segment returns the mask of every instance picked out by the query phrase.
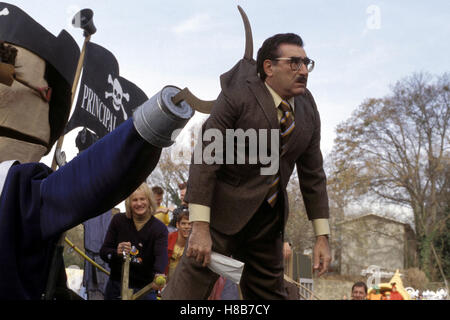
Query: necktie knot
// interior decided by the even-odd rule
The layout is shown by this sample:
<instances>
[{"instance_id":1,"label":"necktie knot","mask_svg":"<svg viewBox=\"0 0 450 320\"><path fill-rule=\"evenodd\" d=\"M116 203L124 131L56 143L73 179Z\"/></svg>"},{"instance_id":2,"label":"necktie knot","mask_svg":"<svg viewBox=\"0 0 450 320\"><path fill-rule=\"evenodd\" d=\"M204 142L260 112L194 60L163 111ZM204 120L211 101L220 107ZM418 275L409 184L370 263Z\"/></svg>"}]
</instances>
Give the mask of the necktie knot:
<instances>
[{"instance_id":1,"label":"necktie knot","mask_svg":"<svg viewBox=\"0 0 450 320\"><path fill-rule=\"evenodd\" d=\"M283 113L288 112L292 112L292 109L290 105L287 101L283 100L281 101L279 106L280 110L282 110Z\"/></svg>"},{"instance_id":2,"label":"necktie knot","mask_svg":"<svg viewBox=\"0 0 450 320\"><path fill-rule=\"evenodd\" d=\"M280 120L281 137L282 139L281 143L281 147L287 143L288 138L290 134L293 130L295 126L294 119L291 106L290 105L287 101L283 100L282 100L279 106L280 110L282 110L282 116Z\"/></svg>"}]
</instances>

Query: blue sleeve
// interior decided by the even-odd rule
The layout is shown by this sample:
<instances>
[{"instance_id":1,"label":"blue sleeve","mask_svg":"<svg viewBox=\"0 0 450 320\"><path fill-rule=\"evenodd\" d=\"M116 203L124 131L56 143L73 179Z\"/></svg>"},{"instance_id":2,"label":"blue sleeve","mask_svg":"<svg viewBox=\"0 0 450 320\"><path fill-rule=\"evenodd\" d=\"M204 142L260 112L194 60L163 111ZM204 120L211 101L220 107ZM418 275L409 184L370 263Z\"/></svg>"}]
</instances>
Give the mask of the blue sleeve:
<instances>
[{"instance_id":1,"label":"blue sleeve","mask_svg":"<svg viewBox=\"0 0 450 320\"><path fill-rule=\"evenodd\" d=\"M151 145L142 138L135 129L131 118L118 127L64 166L42 181L41 188L41 231L44 239L68 230L86 220L99 215L117 205L136 189L146 178L157 164L161 153L161 149Z\"/></svg>"}]
</instances>

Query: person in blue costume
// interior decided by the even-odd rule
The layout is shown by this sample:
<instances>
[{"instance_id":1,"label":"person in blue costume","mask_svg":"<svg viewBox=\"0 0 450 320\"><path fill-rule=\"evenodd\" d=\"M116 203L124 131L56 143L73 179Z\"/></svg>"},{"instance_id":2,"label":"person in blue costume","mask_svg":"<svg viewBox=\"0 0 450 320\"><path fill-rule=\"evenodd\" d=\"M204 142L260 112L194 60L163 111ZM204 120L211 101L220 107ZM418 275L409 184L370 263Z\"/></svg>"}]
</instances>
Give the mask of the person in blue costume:
<instances>
[{"instance_id":1,"label":"person in blue costume","mask_svg":"<svg viewBox=\"0 0 450 320\"><path fill-rule=\"evenodd\" d=\"M45 293L55 246L63 232L110 209L123 200L141 184L157 165L162 148L171 145L160 137L171 137L172 131L185 125L193 113L189 105L183 101L178 108L188 109L189 117L179 117L177 112L166 108L164 112L172 112L171 117L164 116L162 110L156 111L151 99L138 108L132 117L78 156L55 172L39 161L44 154L48 154L67 122L70 110L71 87L79 55L79 49L72 37L64 29L57 38L16 6L0 2L0 10L3 14L0 18L0 158L0 300L41 299ZM19 83L8 71L11 65L23 81Z\"/></svg>"}]
</instances>

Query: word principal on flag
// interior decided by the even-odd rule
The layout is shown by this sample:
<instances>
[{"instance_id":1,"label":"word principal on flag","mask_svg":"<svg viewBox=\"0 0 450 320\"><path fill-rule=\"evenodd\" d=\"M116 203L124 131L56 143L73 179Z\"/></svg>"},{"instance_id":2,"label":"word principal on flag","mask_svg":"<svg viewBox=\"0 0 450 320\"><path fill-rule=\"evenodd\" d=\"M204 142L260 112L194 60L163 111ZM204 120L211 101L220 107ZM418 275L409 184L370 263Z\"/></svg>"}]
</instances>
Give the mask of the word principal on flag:
<instances>
[{"instance_id":1,"label":"word principal on flag","mask_svg":"<svg viewBox=\"0 0 450 320\"><path fill-rule=\"evenodd\" d=\"M119 65L116 59L112 53L103 47L90 41L86 46L86 50L82 76L77 100L73 114L66 127L64 133L65 134L77 127L86 127L94 132L101 138L113 130L119 125L132 116L133 111L148 99L145 93L133 83L124 78L119 76Z\"/></svg>"}]
</instances>

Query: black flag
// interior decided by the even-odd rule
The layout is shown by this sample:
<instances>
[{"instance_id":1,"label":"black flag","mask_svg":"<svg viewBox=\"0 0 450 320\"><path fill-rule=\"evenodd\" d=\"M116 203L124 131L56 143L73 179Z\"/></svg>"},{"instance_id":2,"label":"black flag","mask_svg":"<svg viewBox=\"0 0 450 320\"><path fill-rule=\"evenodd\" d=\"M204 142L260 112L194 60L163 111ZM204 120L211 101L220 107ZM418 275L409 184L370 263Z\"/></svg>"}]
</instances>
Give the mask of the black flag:
<instances>
[{"instance_id":1,"label":"black flag","mask_svg":"<svg viewBox=\"0 0 450 320\"><path fill-rule=\"evenodd\" d=\"M120 124L132 116L132 111L149 99L146 95L138 86L124 78L119 76L119 66L117 60L111 52L99 45L89 42L86 47L85 57L82 77L77 101L74 112L65 129L65 134L73 129L77 127L86 127L92 130L101 138L113 130Z\"/></svg>"}]
</instances>

